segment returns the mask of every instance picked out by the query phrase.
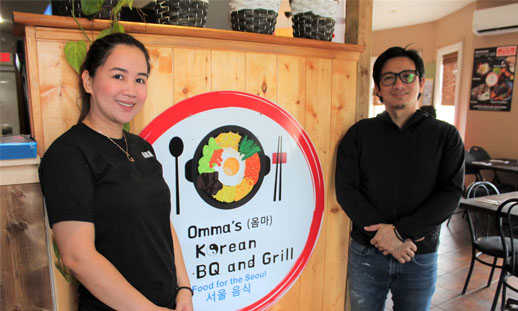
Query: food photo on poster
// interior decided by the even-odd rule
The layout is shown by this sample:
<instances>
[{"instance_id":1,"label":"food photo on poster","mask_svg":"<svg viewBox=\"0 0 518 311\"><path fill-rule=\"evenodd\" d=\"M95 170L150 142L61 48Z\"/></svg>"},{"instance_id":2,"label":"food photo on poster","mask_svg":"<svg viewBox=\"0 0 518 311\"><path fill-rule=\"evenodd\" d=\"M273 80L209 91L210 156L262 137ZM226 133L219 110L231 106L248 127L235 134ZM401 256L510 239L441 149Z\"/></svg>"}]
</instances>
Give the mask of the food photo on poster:
<instances>
[{"instance_id":1,"label":"food photo on poster","mask_svg":"<svg viewBox=\"0 0 518 311\"><path fill-rule=\"evenodd\" d=\"M470 110L508 111L510 111L513 91L513 84L515 76L516 66L517 50L518 46L503 46L490 48L476 49L474 56L474 64L471 88L470 105Z\"/></svg>"},{"instance_id":2,"label":"food photo on poster","mask_svg":"<svg viewBox=\"0 0 518 311\"><path fill-rule=\"evenodd\" d=\"M264 310L284 295L300 275L308 261L317 241L322 221L324 205L324 188L320 163L315 149L304 129L290 114L274 103L252 94L228 91L207 93L192 97L176 104L154 119L140 134L153 145L158 160L162 163L164 177L171 190L172 211L171 218L179 238L194 294L194 309L199 311Z\"/></svg>"}]
</instances>

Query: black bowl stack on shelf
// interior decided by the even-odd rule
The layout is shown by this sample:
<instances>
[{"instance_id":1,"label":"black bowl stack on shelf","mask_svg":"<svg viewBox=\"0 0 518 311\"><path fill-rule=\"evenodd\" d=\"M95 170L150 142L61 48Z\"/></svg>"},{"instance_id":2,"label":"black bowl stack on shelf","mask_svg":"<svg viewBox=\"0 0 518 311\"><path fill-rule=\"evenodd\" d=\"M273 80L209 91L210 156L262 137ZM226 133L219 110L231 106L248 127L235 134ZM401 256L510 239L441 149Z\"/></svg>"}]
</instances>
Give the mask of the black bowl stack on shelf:
<instances>
[{"instance_id":1,"label":"black bowl stack on shelf","mask_svg":"<svg viewBox=\"0 0 518 311\"><path fill-rule=\"evenodd\" d=\"M230 0L229 4L231 13L230 13L232 29L236 31L251 32L263 34L274 34L278 13L280 5L280 0Z\"/></svg>"},{"instance_id":2,"label":"black bowl stack on shelf","mask_svg":"<svg viewBox=\"0 0 518 311\"><path fill-rule=\"evenodd\" d=\"M291 8L293 33L294 37L315 39L327 41L331 41L333 37L335 22L334 16L338 9L339 4L337 0L291 0L290 3Z\"/></svg>"},{"instance_id":3,"label":"black bowl stack on shelf","mask_svg":"<svg viewBox=\"0 0 518 311\"><path fill-rule=\"evenodd\" d=\"M209 6L208 0L158 0L155 4L155 12L159 23L164 24L199 27L204 27L206 22L208 6Z\"/></svg>"},{"instance_id":4,"label":"black bowl stack on shelf","mask_svg":"<svg viewBox=\"0 0 518 311\"><path fill-rule=\"evenodd\" d=\"M81 9L81 1L79 0L71 1L73 0L52 0L51 4L52 8L53 15L64 16L72 16L72 8L74 8L74 13L75 17L82 17L92 19L110 19L111 11L117 4L118 0L104 0L102 8L99 12L93 15L88 16L83 13Z\"/></svg>"}]
</instances>

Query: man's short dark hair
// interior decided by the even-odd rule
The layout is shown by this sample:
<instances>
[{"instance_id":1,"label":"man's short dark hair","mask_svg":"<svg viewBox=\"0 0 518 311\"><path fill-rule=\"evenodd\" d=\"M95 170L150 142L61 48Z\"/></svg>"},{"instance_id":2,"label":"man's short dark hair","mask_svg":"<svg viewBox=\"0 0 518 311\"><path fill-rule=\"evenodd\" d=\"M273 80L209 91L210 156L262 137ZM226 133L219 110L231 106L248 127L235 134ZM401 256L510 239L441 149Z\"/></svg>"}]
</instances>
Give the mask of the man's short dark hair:
<instances>
[{"instance_id":1,"label":"man's short dark hair","mask_svg":"<svg viewBox=\"0 0 518 311\"><path fill-rule=\"evenodd\" d=\"M422 59L416 50L399 47L395 46L397 47L392 47L383 52L376 60L374 64L373 71L373 78L375 83L378 88L380 87L381 72L384 65L388 60L393 58L400 57L405 57L411 59L414 63L416 68L417 74L420 80L424 77L424 63Z\"/></svg>"}]
</instances>

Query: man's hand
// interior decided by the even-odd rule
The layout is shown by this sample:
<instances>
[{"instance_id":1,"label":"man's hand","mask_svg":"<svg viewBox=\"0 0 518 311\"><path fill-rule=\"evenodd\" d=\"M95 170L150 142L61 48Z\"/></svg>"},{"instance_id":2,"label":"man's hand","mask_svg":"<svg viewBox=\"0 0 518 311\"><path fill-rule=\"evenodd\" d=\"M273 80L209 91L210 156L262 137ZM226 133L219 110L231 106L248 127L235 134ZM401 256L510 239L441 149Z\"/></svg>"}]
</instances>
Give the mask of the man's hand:
<instances>
[{"instance_id":1,"label":"man's hand","mask_svg":"<svg viewBox=\"0 0 518 311\"><path fill-rule=\"evenodd\" d=\"M393 257L401 263L405 263L411 261L411 260L415 255L415 251L417 251L417 248L415 244L409 239L407 239L403 244L400 240L401 245L397 247L389 253L393 256ZM383 252L384 255L390 254L387 252Z\"/></svg>"},{"instance_id":2,"label":"man's hand","mask_svg":"<svg viewBox=\"0 0 518 311\"><path fill-rule=\"evenodd\" d=\"M404 243L398 239L395 233L391 224L377 224L364 227L364 230L373 232L376 231L375 236L369 242L379 250L383 252L388 251L389 253L396 248Z\"/></svg>"},{"instance_id":3,"label":"man's hand","mask_svg":"<svg viewBox=\"0 0 518 311\"><path fill-rule=\"evenodd\" d=\"M364 230L374 232L372 231L376 231L375 236L371 239L370 243L383 253L385 255L391 254L393 257L401 263L405 263L410 261L415 255L417 248L415 244L409 239L404 242L400 241L396 235L393 228L392 224L376 224L364 227Z\"/></svg>"}]
</instances>

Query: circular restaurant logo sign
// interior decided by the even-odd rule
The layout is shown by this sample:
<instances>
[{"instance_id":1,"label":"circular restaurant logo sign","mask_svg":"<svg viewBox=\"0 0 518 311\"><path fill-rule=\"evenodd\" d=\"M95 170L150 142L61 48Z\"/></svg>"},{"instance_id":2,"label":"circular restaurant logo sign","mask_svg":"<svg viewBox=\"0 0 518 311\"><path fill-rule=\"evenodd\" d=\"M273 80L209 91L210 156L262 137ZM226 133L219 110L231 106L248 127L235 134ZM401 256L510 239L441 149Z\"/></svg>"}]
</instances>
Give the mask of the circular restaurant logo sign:
<instances>
[{"instance_id":1,"label":"circular restaurant logo sign","mask_svg":"<svg viewBox=\"0 0 518 311\"><path fill-rule=\"evenodd\" d=\"M271 305L287 291L301 273L309 258L317 241L324 209L324 188L321 167L314 147L305 131L289 113L267 100L247 93L231 92L212 92L189 98L169 108L149 124L140 135L152 144L158 160L162 163L164 176L171 190L172 213L171 217L179 239L194 293L194 310L263 310Z\"/></svg>"}]
</instances>

